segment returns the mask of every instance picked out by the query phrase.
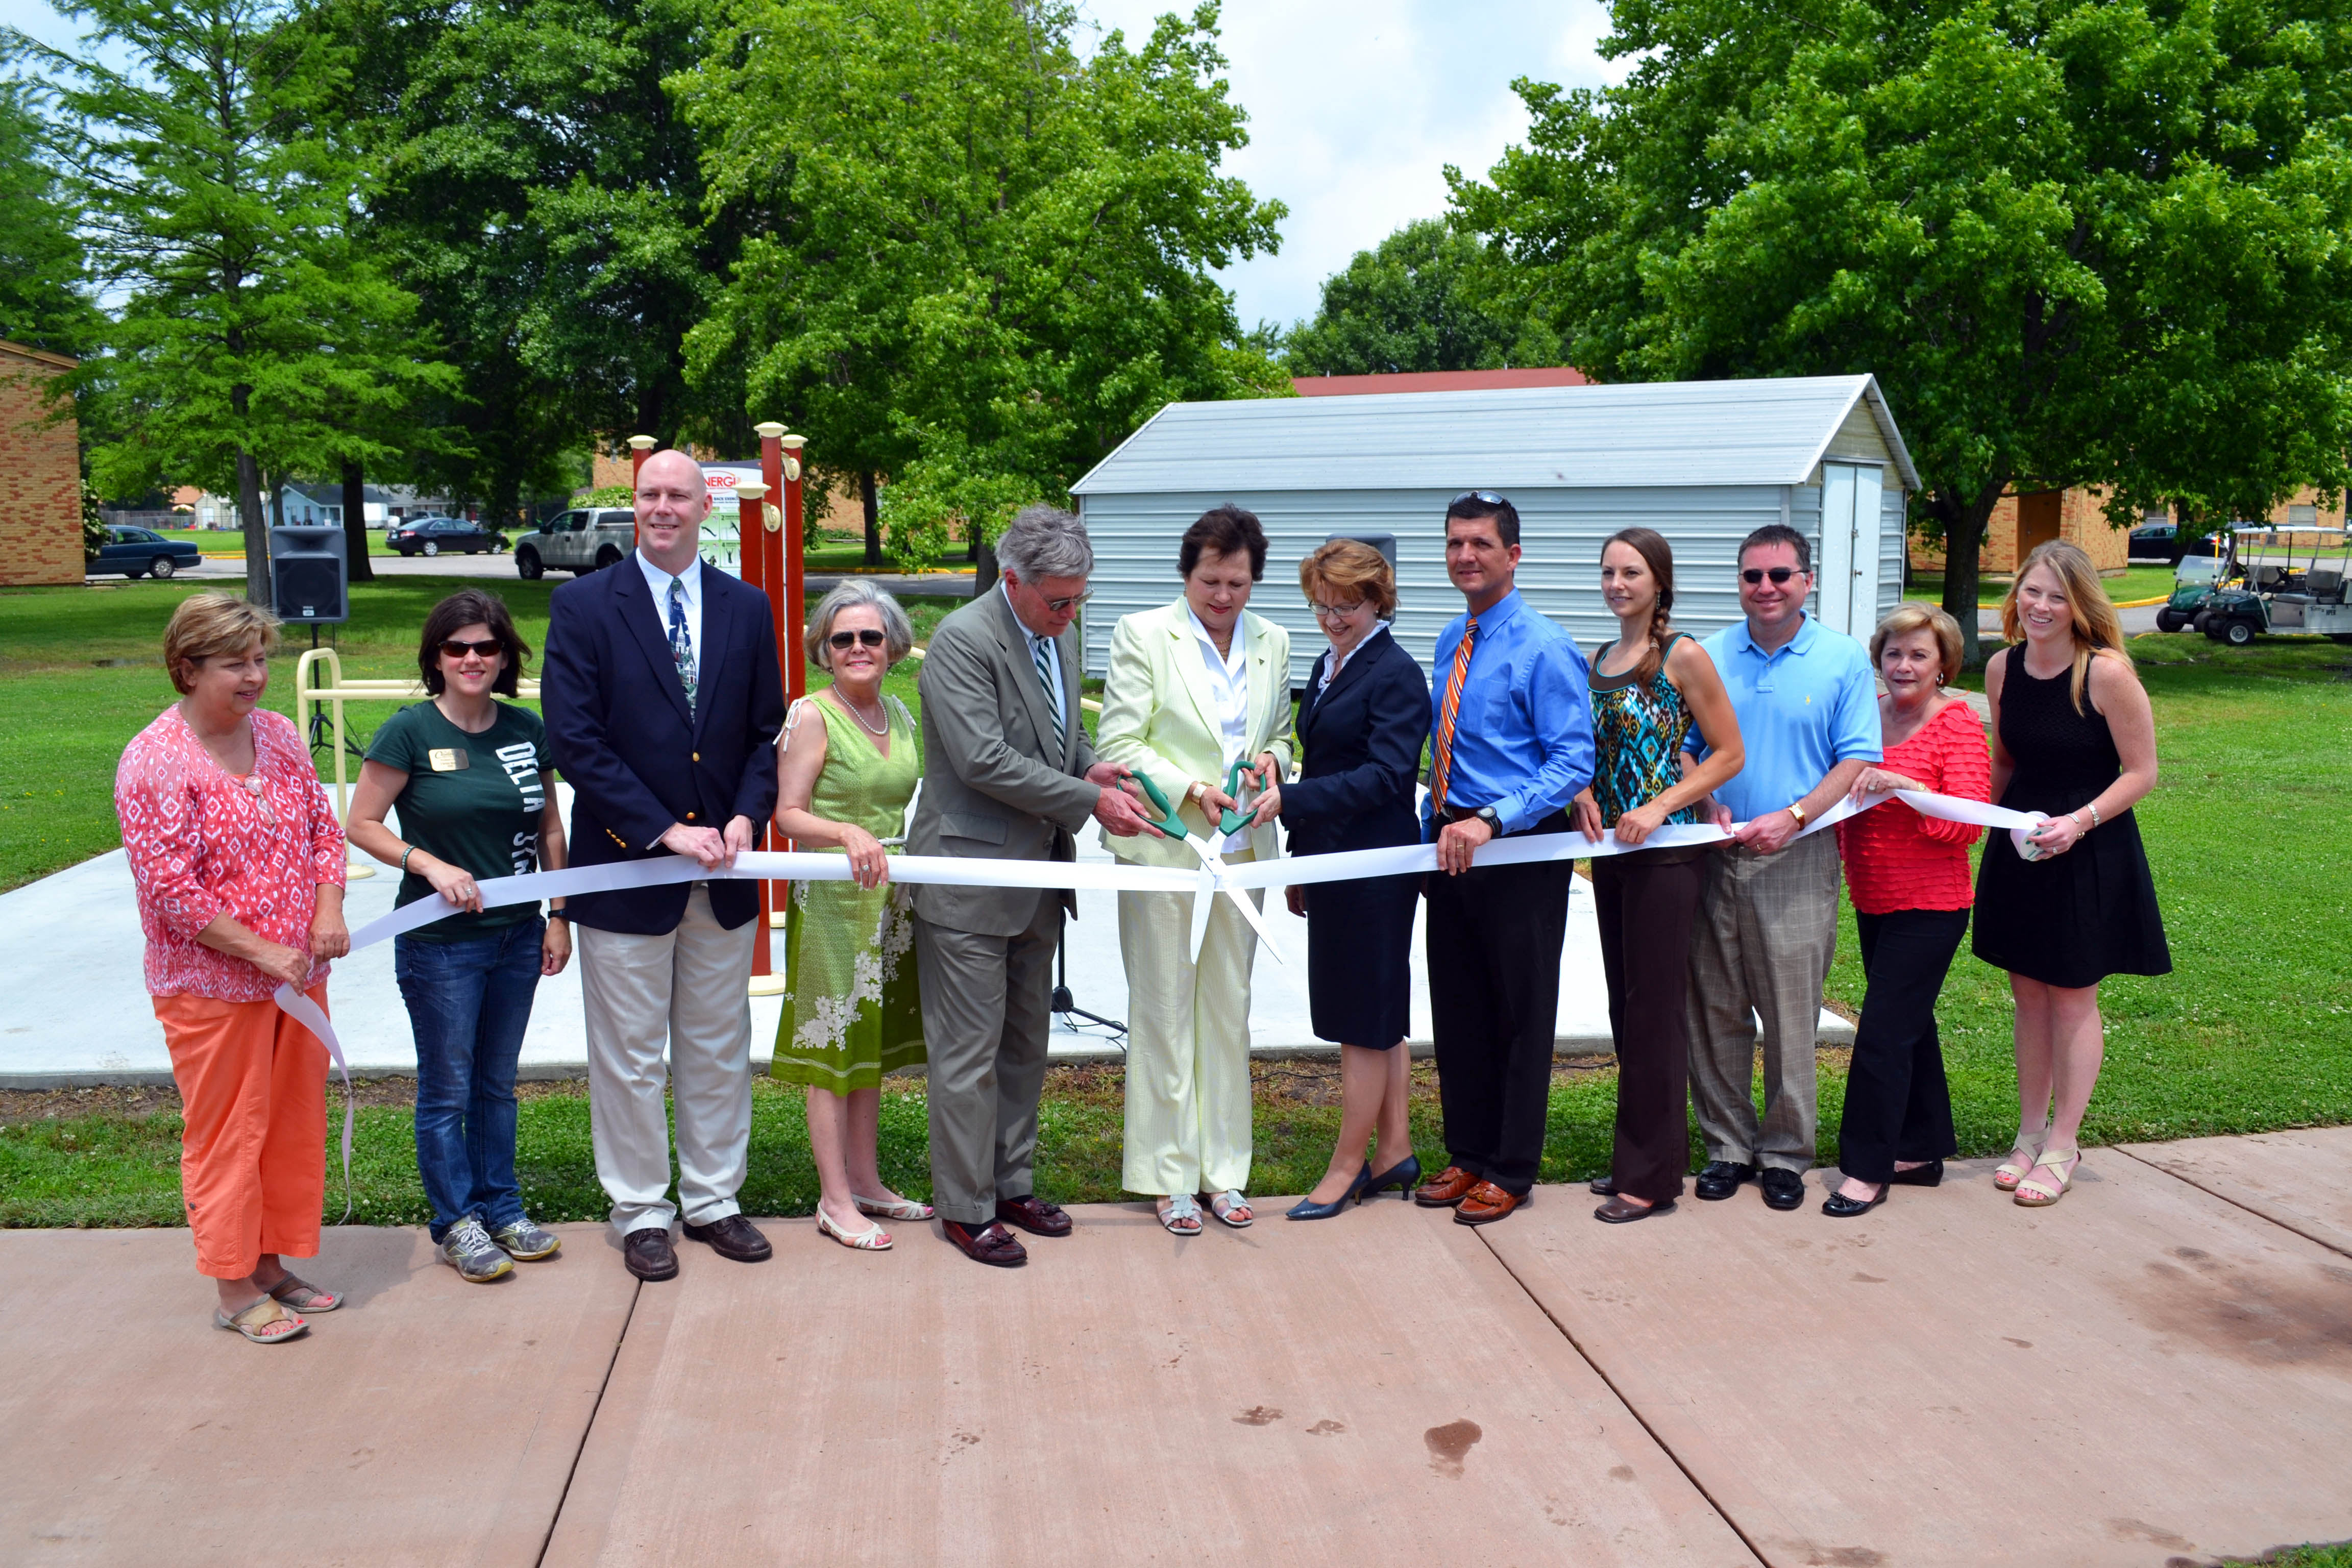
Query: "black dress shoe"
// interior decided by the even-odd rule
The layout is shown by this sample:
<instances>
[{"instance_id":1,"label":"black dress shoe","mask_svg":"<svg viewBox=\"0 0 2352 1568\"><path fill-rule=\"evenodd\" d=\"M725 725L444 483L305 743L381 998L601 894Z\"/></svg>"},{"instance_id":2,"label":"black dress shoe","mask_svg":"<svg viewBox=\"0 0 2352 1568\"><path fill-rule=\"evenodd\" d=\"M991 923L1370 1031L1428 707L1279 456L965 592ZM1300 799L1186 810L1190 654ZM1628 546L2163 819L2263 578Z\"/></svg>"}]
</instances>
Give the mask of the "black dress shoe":
<instances>
[{"instance_id":1,"label":"black dress shoe","mask_svg":"<svg viewBox=\"0 0 2352 1568\"><path fill-rule=\"evenodd\" d=\"M1731 1197L1741 1184L1757 1177L1758 1170L1754 1165L1725 1161L1711 1161L1696 1177L1694 1186L1695 1194L1704 1201L1720 1201Z\"/></svg>"},{"instance_id":2,"label":"black dress shoe","mask_svg":"<svg viewBox=\"0 0 2352 1568\"><path fill-rule=\"evenodd\" d=\"M624 1239L625 1266L632 1275L645 1281L665 1281L677 1277L678 1267L675 1251L667 1228L647 1227L630 1232Z\"/></svg>"},{"instance_id":3,"label":"black dress shoe","mask_svg":"<svg viewBox=\"0 0 2352 1568\"><path fill-rule=\"evenodd\" d=\"M747 1219L738 1214L726 1216L709 1225L685 1224L683 1228L688 1238L707 1244L722 1257L740 1262L765 1261L772 1257L772 1249L767 1238Z\"/></svg>"},{"instance_id":4,"label":"black dress shoe","mask_svg":"<svg viewBox=\"0 0 2352 1568\"><path fill-rule=\"evenodd\" d=\"M998 1220L1041 1237L1062 1237L1071 1234L1073 1222L1062 1208L1033 1194L1026 1194L1014 1198L999 1198L994 1212Z\"/></svg>"},{"instance_id":5,"label":"black dress shoe","mask_svg":"<svg viewBox=\"0 0 2352 1568\"><path fill-rule=\"evenodd\" d=\"M1798 1173L1775 1168L1764 1170L1759 1179L1767 1206L1776 1210L1786 1211L1797 1209L1804 1200L1801 1177Z\"/></svg>"},{"instance_id":6,"label":"black dress shoe","mask_svg":"<svg viewBox=\"0 0 2352 1568\"><path fill-rule=\"evenodd\" d=\"M1833 1190L1822 1205L1822 1213L1832 1217L1849 1218L1864 1215L1886 1201L1891 1189L1888 1184L1881 1184L1874 1197L1865 1202L1850 1198Z\"/></svg>"},{"instance_id":7,"label":"black dress shoe","mask_svg":"<svg viewBox=\"0 0 2352 1568\"><path fill-rule=\"evenodd\" d=\"M1617 1190L1612 1174L1605 1174L1589 1181L1588 1189L1594 1195L1604 1197L1612 1197L1617 1194Z\"/></svg>"},{"instance_id":8,"label":"black dress shoe","mask_svg":"<svg viewBox=\"0 0 2352 1568\"><path fill-rule=\"evenodd\" d=\"M977 1262L996 1267L1017 1267L1025 1264L1026 1254L1022 1243L999 1223L980 1226L942 1220L942 1230L947 1239Z\"/></svg>"},{"instance_id":9,"label":"black dress shoe","mask_svg":"<svg viewBox=\"0 0 2352 1568\"><path fill-rule=\"evenodd\" d=\"M1910 1170L1895 1170L1890 1178L1893 1184L1933 1188L1939 1185L1944 1174L1944 1160L1937 1158Z\"/></svg>"}]
</instances>

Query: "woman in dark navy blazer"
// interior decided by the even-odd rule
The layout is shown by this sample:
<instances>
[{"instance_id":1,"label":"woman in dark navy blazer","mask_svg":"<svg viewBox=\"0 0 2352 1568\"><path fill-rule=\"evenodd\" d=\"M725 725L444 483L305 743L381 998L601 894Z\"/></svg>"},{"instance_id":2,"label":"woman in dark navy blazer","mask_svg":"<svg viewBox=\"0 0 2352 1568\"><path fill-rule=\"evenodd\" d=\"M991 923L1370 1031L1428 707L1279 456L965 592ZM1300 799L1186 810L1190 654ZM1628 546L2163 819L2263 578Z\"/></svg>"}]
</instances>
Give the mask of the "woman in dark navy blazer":
<instances>
[{"instance_id":1,"label":"woman in dark navy blazer","mask_svg":"<svg viewBox=\"0 0 2352 1568\"><path fill-rule=\"evenodd\" d=\"M1278 813L1288 830L1290 853L1303 855L1415 845L1422 838L1415 805L1417 774L1432 714L1428 687L1418 664L1388 632L1396 607L1395 576L1379 551L1360 542L1329 542L1300 564L1301 585L1331 646L1315 661L1295 731L1305 756L1302 775L1279 788ZM1338 1147L1322 1181L1286 1217L1329 1218L1351 1201L1394 1187L1402 1197L1421 1179L1412 1150L1407 1115L1412 937L1421 879L1408 875L1289 888L1289 908L1309 920L1308 973L1312 1026L1318 1037L1342 1046L1342 1125Z\"/></svg>"}]
</instances>

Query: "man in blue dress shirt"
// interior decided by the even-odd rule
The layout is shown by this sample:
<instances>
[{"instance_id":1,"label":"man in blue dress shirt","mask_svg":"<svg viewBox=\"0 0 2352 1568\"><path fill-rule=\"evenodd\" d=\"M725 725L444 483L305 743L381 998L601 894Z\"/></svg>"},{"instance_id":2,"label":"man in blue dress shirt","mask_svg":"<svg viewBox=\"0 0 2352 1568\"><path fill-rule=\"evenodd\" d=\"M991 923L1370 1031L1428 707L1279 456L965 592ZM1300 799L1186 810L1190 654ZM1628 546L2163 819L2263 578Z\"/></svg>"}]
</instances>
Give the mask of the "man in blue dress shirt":
<instances>
[{"instance_id":1,"label":"man in blue dress shirt","mask_svg":"<svg viewBox=\"0 0 2352 1568\"><path fill-rule=\"evenodd\" d=\"M1518 517L1511 502L1490 491L1468 491L1452 500L1445 523L1448 577L1465 597L1467 612L1446 626L1435 647L1430 825L1441 872L1428 879L1425 944L1448 1166L1414 1193L1423 1206L1454 1206L1457 1222L1475 1226L1503 1219L1525 1201L1538 1171L1546 1126L1571 861L1472 868L1477 848L1504 835L1567 832L1566 805L1591 781L1594 764L1587 664L1564 630L1526 605L1513 586L1520 553Z\"/></svg>"},{"instance_id":2,"label":"man in blue dress shirt","mask_svg":"<svg viewBox=\"0 0 2352 1568\"><path fill-rule=\"evenodd\" d=\"M1803 607L1813 586L1808 539L1776 523L1752 531L1739 548L1739 597L1747 618L1705 640L1731 700L1746 750L1745 766L1716 795L1716 821L1738 827L1734 841L1709 854L1706 887L1693 942L1689 996L1690 1084L1709 1162L1694 1183L1699 1199L1728 1199L1747 1179L1758 1178L1769 1206L1790 1211L1802 1202L1801 1174L1813 1163L1817 1121L1815 1056L1822 983L1834 952L1842 867L1834 833L1801 831L1844 796L1864 767L1882 759L1874 676L1862 644L1808 617ZM1751 1095L1759 1019L1763 1030L1765 1109L1760 1121Z\"/></svg>"}]
</instances>

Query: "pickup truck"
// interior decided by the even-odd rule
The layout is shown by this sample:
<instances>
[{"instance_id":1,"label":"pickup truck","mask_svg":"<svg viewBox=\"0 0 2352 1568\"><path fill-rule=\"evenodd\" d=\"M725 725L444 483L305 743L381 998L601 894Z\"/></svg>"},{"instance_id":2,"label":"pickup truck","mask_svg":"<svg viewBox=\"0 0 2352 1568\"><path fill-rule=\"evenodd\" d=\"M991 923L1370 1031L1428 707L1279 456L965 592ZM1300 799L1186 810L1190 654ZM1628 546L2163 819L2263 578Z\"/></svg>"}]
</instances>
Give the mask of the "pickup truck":
<instances>
[{"instance_id":1,"label":"pickup truck","mask_svg":"<svg viewBox=\"0 0 2352 1568\"><path fill-rule=\"evenodd\" d=\"M538 530L517 540L513 550L519 576L536 581L550 568L579 574L600 570L622 561L635 546L635 517L632 509L572 509L550 520Z\"/></svg>"}]
</instances>

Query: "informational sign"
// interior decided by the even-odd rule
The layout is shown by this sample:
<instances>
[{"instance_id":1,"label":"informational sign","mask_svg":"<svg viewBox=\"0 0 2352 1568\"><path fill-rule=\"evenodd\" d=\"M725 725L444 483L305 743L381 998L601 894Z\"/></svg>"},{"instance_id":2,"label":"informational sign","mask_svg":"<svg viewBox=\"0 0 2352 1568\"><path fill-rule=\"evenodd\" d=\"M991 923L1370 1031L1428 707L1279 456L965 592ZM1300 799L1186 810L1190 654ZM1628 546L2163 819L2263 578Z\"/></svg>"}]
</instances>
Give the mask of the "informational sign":
<instances>
[{"instance_id":1,"label":"informational sign","mask_svg":"<svg viewBox=\"0 0 2352 1568\"><path fill-rule=\"evenodd\" d=\"M706 560L740 577L737 485L760 479L760 466L755 462L706 463L701 465L711 506L703 526L703 555Z\"/></svg>"}]
</instances>

